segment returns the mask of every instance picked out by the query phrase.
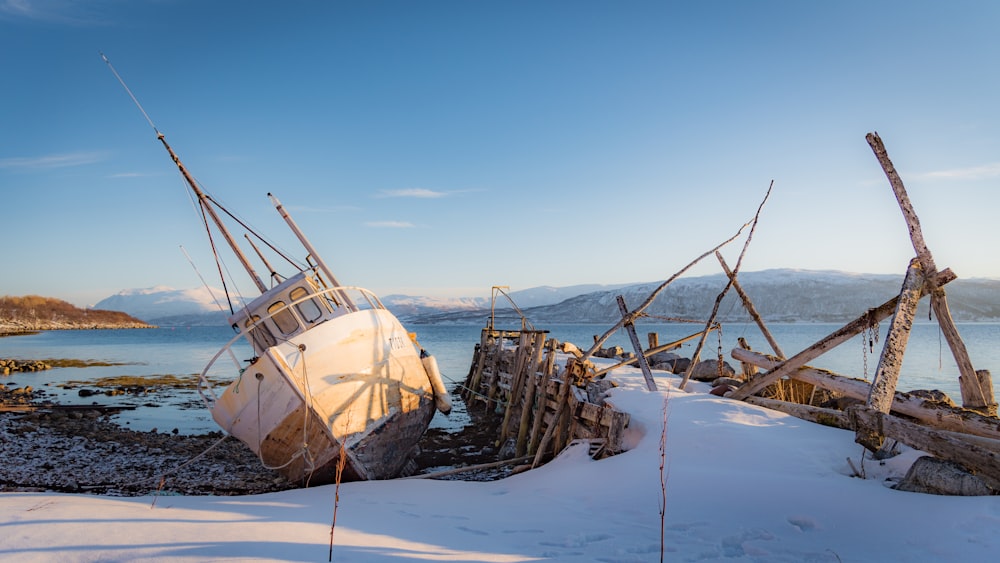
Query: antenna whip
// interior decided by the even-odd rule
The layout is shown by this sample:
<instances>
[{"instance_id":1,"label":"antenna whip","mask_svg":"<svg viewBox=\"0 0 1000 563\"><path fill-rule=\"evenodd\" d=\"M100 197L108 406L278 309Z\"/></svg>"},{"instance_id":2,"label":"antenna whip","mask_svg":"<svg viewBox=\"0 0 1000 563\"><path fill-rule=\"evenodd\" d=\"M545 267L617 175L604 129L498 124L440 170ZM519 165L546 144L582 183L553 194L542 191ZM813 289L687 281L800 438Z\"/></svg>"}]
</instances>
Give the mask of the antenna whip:
<instances>
[{"instance_id":1,"label":"antenna whip","mask_svg":"<svg viewBox=\"0 0 1000 563\"><path fill-rule=\"evenodd\" d=\"M116 78L120 83L155 132L159 135L160 133L149 116L119 74L115 69L108 58L103 54L105 53L99 51L100 55Z\"/></svg>"}]
</instances>

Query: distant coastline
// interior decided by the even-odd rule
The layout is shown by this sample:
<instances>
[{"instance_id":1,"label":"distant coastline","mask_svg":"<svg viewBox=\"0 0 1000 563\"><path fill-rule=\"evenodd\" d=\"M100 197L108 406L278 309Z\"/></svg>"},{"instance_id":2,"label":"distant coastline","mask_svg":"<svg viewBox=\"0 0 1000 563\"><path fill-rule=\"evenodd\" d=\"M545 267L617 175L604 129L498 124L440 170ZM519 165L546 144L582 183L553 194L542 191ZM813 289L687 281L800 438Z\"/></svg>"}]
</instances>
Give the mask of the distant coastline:
<instances>
[{"instance_id":1,"label":"distant coastline","mask_svg":"<svg viewBox=\"0 0 1000 563\"><path fill-rule=\"evenodd\" d=\"M81 309L61 300L33 295L21 297L0 296L0 336L27 334L43 331L56 330L130 329L157 327L122 312L90 309Z\"/></svg>"}]
</instances>

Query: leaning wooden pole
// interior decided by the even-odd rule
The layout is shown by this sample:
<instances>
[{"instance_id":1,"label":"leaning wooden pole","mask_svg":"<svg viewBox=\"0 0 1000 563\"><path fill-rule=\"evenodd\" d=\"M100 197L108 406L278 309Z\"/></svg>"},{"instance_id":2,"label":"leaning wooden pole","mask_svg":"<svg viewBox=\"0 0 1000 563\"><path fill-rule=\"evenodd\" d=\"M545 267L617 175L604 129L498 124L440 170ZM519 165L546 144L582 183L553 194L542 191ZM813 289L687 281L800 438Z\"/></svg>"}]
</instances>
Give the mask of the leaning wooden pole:
<instances>
[{"instance_id":1,"label":"leaning wooden pole","mask_svg":"<svg viewBox=\"0 0 1000 563\"><path fill-rule=\"evenodd\" d=\"M628 319L624 324L634 351L648 390L651 391L658 391L657 386L653 378L649 364L640 344L626 304L622 295L618 295L616 298L619 309L623 319Z\"/></svg>"},{"instance_id":2,"label":"leaning wooden pole","mask_svg":"<svg viewBox=\"0 0 1000 563\"><path fill-rule=\"evenodd\" d=\"M647 308L651 305L655 298L660 293L674 281L707 256L723 247L739 237L742 232L751 222L747 222L741 226L737 233L728 239L696 258L661 284L648 296L646 300L633 311L629 313L628 318L623 318L616 323L612 328L607 331L600 337L595 339L593 346L581 356L580 360L584 361L592 357L595 352L600 349L610 336L623 327L626 322L633 321Z\"/></svg>"},{"instance_id":3,"label":"leaning wooden pole","mask_svg":"<svg viewBox=\"0 0 1000 563\"><path fill-rule=\"evenodd\" d=\"M867 401L867 406L879 412L888 414L894 399L906 346L912 329L913 321L921 295L920 289L924 282L919 259L914 258L909 265L885 341L876 373L873 379ZM867 427L857 429L856 442L860 443L872 451L880 451L884 445L885 436Z\"/></svg>"},{"instance_id":4,"label":"leaning wooden pole","mask_svg":"<svg viewBox=\"0 0 1000 563\"><path fill-rule=\"evenodd\" d=\"M913 247L931 286L930 297L931 306L954 357L962 380L968 382L979 382L978 378L967 351L948 308L946 297L943 289L934 284L933 277L937 271L933 257L925 242L920 224L901 179L890 159L883 143L876 132L866 134L866 138L888 179L906 222ZM966 403L966 389L979 394L968 397L969 402L982 402L985 395L980 386L962 385L963 403Z\"/></svg>"},{"instance_id":5,"label":"leaning wooden pole","mask_svg":"<svg viewBox=\"0 0 1000 563\"><path fill-rule=\"evenodd\" d=\"M900 296L896 296L878 307L871 309L857 319L849 323L763 374L744 384L729 395L732 399L742 400L758 392L779 379L790 374L811 360L821 355L825 352L845 342L860 333L873 323L883 320L893 314L896 308ZM956 276L948 268L938 273L934 281L939 286L954 280ZM925 284L921 289L921 295L926 294L929 284Z\"/></svg>"},{"instance_id":6,"label":"leaning wooden pole","mask_svg":"<svg viewBox=\"0 0 1000 563\"><path fill-rule=\"evenodd\" d=\"M729 277L726 285L715 300L714 306L701 337L692 356L690 363L682 378L679 389L684 390L692 373L696 369L704 343L710 331L710 327L714 324L721 303L726 294L733 285L754 233L763 207L770 195L774 182L772 180L766 193L758 208L752 221L750 230L733 271ZM716 255L720 254L716 250Z\"/></svg>"},{"instance_id":7,"label":"leaning wooden pole","mask_svg":"<svg viewBox=\"0 0 1000 563\"><path fill-rule=\"evenodd\" d=\"M733 287L743 303L744 307L758 326L767 341L776 355L782 358L786 357L784 353L770 332L749 296L744 290L738 281L735 273L731 271L720 252L716 252L715 254L727 276L732 281Z\"/></svg>"}]
</instances>

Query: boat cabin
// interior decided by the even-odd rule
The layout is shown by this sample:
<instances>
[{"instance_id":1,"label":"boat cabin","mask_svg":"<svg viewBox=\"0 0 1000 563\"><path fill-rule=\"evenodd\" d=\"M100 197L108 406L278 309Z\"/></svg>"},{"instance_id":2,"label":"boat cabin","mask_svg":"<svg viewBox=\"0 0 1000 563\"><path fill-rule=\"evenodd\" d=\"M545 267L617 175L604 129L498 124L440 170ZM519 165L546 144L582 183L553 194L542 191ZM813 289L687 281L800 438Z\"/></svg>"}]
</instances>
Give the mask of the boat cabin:
<instances>
[{"instance_id":1,"label":"boat cabin","mask_svg":"<svg viewBox=\"0 0 1000 563\"><path fill-rule=\"evenodd\" d=\"M287 340L327 320L349 313L352 309L347 303L342 289L323 289L307 269L285 280L257 298L229 318L229 323L234 329L246 334L258 354L281 341Z\"/></svg>"}]
</instances>

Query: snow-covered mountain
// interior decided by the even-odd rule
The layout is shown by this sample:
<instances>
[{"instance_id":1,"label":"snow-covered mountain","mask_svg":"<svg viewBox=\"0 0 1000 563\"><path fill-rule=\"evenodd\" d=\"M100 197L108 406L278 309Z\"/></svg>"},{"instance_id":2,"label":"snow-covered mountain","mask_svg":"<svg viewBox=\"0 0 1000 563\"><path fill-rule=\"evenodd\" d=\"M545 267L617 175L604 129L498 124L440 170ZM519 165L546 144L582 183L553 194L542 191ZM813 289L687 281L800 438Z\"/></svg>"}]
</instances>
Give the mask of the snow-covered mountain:
<instances>
[{"instance_id":1,"label":"snow-covered mountain","mask_svg":"<svg viewBox=\"0 0 1000 563\"><path fill-rule=\"evenodd\" d=\"M176 289L165 286L156 286L149 288L127 289L102 300L95 305L95 309L121 311L150 323L160 325L225 324L226 316L215 302L214 295L224 300L224 294L221 290L202 287L193 289Z\"/></svg>"},{"instance_id":2,"label":"snow-covered mountain","mask_svg":"<svg viewBox=\"0 0 1000 563\"><path fill-rule=\"evenodd\" d=\"M898 295L902 283L902 275L853 274L844 272L776 269L739 274L739 281L762 317L769 321L848 321ZM591 322L604 323L620 318L616 297L622 295L631 311L638 308L662 281L619 286L581 285L560 288L545 286L510 292L511 298L534 324ZM125 312L144 321L163 326L225 324L227 315L220 312L206 288L181 290L161 286L152 288L125 290L98 303L95 308ZM389 294L382 302L403 321L410 323L483 323L491 310L488 298L438 298ZM719 294L727 283L727 278L721 274L677 279L665 289L644 312L654 318L707 319ZM945 286L952 316L958 321L1000 321L1000 279L959 279ZM722 321L750 320L735 291L731 290L720 304L718 318ZM507 299L497 301L498 317L513 317ZM927 317L927 299L921 301L918 314Z\"/></svg>"},{"instance_id":3,"label":"snow-covered mountain","mask_svg":"<svg viewBox=\"0 0 1000 563\"><path fill-rule=\"evenodd\" d=\"M902 275L857 274L833 271L814 271L787 269L740 273L739 282L762 317L769 321L846 322L898 295L902 285ZM636 310L662 282L650 282L579 295L552 305L521 308L535 326L547 323L607 323L621 319L616 297L621 294L630 310ZM644 312L654 320L676 318L705 321L712 312L716 299L727 283L726 275L721 274L677 279L661 292ZM959 321L1000 321L1000 280L984 279L955 280L945 287L953 319ZM482 323L483 312L450 311L408 319L412 322L451 323ZM717 319L721 321L751 321L735 290L730 290L720 304ZM928 314L928 301L923 299L917 314L925 319ZM513 312L500 312L496 317L514 319Z\"/></svg>"}]
</instances>

